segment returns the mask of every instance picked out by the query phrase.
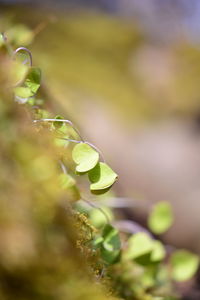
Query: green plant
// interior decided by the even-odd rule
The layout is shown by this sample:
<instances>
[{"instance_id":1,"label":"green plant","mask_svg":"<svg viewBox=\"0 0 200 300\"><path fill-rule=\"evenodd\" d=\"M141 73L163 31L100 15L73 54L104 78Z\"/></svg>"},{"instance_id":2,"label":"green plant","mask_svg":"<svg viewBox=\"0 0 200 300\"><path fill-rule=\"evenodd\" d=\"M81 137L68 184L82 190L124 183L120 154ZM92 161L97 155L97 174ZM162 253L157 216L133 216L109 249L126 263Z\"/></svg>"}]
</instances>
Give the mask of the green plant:
<instances>
[{"instance_id":1,"label":"green plant","mask_svg":"<svg viewBox=\"0 0 200 300\"><path fill-rule=\"evenodd\" d=\"M102 154L98 148L84 139L72 122L59 115L55 116L46 108L45 102L42 98L37 96L41 82L41 74L40 69L32 66L32 55L26 47L19 47L11 53L11 46L5 36L1 34L0 45L12 57L9 61L12 73L10 77L15 100L24 106L31 117L39 139L43 136L50 135L52 144L56 149L53 155L56 164L60 166L60 172L56 181L60 189L64 191L67 198L67 210L75 215L78 230L77 235L77 248L85 254L89 264L94 272L98 272L100 278L108 277L117 295L126 299L151 299L158 300L179 298L173 285L173 281L182 281L190 279L195 273L199 264L198 256L187 251L181 250L174 250L172 254L167 253L167 249L158 237L154 238L150 232L142 228L133 232L123 232L117 224L114 212L107 205L103 208L94 202L87 200L83 194L85 190L85 180L81 179L87 174L90 185L90 191L97 195L107 193L117 179L117 174L106 164ZM153 209L148 219L148 224L151 231L156 234L163 234L173 223L172 207L166 202L160 202ZM50 163L43 157L32 166L35 173L42 177L48 176L44 170ZM17 43L23 39L19 37L13 40ZM84 186L83 191L79 186ZM19 151L23 152L23 146ZM25 65L21 63L25 61ZM40 167L44 164L44 168Z\"/></svg>"}]
</instances>

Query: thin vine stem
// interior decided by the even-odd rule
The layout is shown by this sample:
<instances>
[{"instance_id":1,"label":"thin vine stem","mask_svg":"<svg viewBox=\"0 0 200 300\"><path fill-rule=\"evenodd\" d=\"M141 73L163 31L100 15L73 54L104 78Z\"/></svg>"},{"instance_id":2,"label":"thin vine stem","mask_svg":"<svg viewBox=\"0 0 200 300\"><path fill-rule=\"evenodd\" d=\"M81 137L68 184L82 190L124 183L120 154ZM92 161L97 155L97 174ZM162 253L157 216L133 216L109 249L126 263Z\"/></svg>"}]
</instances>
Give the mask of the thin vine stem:
<instances>
[{"instance_id":1,"label":"thin vine stem","mask_svg":"<svg viewBox=\"0 0 200 300\"><path fill-rule=\"evenodd\" d=\"M68 138L64 138L58 137L60 139L75 143L84 143L89 145L90 146L99 153L104 163L105 163L105 159L102 152L101 152L99 148L96 147L96 146L89 142L85 141L76 140Z\"/></svg>"},{"instance_id":2,"label":"thin vine stem","mask_svg":"<svg viewBox=\"0 0 200 300\"><path fill-rule=\"evenodd\" d=\"M78 130L70 120L62 119L45 119L47 118L43 119L33 120L33 123L44 122L61 122L69 124L74 130L77 134L81 140L81 142L84 142L84 140L79 131Z\"/></svg>"},{"instance_id":3,"label":"thin vine stem","mask_svg":"<svg viewBox=\"0 0 200 300\"><path fill-rule=\"evenodd\" d=\"M33 63L31 51L27 48L25 47L20 47L16 49L13 54L13 57L15 57L17 53L21 51L25 51L28 55L29 57L30 67L32 67ZM26 59L25 62L26 64Z\"/></svg>"},{"instance_id":4,"label":"thin vine stem","mask_svg":"<svg viewBox=\"0 0 200 300\"><path fill-rule=\"evenodd\" d=\"M81 200L86 203L90 206L97 209L103 214L105 218L107 223L110 224L110 220L108 214L106 214L104 210L93 202L90 201L85 199L82 197L81 196Z\"/></svg>"},{"instance_id":5,"label":"thin vine stem","mask_svg":"<svg viewBox=\"0 0 200 300\"><path fill-rule=\"evenodd\" d=\"M67 169L65 165L62 161L63 160L59 160L59 163L62 170L64 174L67 174Z\"/></svg>"}]
</instances>

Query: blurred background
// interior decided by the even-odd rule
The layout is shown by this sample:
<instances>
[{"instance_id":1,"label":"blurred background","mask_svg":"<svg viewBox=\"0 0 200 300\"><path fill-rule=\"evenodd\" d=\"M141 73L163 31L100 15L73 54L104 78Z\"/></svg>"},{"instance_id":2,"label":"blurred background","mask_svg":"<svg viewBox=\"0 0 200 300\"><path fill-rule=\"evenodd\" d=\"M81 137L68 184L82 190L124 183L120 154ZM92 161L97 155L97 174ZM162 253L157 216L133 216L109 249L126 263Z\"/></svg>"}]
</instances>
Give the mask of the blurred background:
<instances>
[{"instance_id":1,"label":"blurred background","mask_svg":"<svg viewBox=\"0 0 200 300\"><path fill-rule=\"evenodd\" d=\"M174 225L164 237L164 241L178 247L184 247L200 253L200 77L200 1L196 0L142 0L83 0L31 1L0 1L0 31L6 30L12 22L26 24L34 31L35 39L30 47L34 60L34 64L40 66L43 72L43 88L50 96L58 113L67 118L73 119L88 140L102 150L109 163L119 173L119 180L115 187L118 204L128 206L127 214L145 225L145 218L152 204L166 199L173 205L175 217Z\"/></svg>"}]
</instances>

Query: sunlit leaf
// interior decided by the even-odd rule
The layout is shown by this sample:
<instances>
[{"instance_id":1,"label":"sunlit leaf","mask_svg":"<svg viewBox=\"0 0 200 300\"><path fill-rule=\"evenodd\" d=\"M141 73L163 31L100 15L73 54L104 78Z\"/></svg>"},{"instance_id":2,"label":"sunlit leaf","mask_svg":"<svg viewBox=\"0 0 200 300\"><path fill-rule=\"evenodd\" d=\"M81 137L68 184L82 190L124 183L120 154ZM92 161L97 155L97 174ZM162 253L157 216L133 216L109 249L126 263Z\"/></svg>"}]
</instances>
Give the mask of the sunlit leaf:
<instances>
[{"instance_id":1,"label":"sunlit leaf","mask_svg":"<svg viewBox=\"0 0 200 300\"><path fill-rule=\"evenodd\" d=\"M118 250L109 251L103 247L101 249L101 256L104 261L109 264L113 264L118 262L120 260L120 256L121 252L122 251Z\"/></svg>"},{"instance_id":2,"label":"sunlit leaf","mask_svg":"<svg viewBox=\"0 0 200 300\"><path fill-rule=\"evenodd\" d=\"M128 259L134 259L143 255L148 254L152 251L153 247L153 241L147 234L143 232L139 232L130 237L128 241L128 247L125 253L125 257Z\"/></svg>"},{"instance_id":3,"label":"sunlit leaf","mask_svg":"<svg viewBox=\"0 0 200 300\"><path fill-rule=\"evenodd\" d=\"M101 207L101 210L97 208L91 209L89 213L89 218L91 222L94 227L99 228L103 227L108 221L107 219L110 219L108 220L112 221L114 217L112 211L112 210L107 207Z\"/></svg>"},{"instance_id":4,"label":"sunlit leaf","mask_svg":"<svg viewBox=\"0 0 200 300\"><path fill-rule=\"evenodd\" d=\"M174 252L171 257L170 260L172 268L172 276L174 280L179 281L185 281L190 279L196 272L198 268L199 264L199 257L196 255L188 251L184 250L179 250L175 252Z\"/></svg>"},{"instance_id":5,"label":"sunlit leaf","mask_svg":"<svg viewBox=\"0 0 200 300\"><path fill-rule=\"evenodd\" d=\"M154 286L156 280L155 277L156 269L155 271L155 266L154 266L150 265L152 266L147 267L144 272L141 278L141 282L142 284L145 288L149 288L153 286Z\"/></svg>"},{"instance_id":6,"label":"sunlit leaf","mask_svg":"<svg viewBox=\"0 0 200 300\"><path fill-rule=\"evenodd\" d=\"M101 236L97 236L92 242L92 244L94 248L98 248L102 245L103 239L103 237Z\"/></svg>"},{"instance_id":7,"label":"sunlit leaf","mask_svg":"<svg viewBox=\"0 0 200 300\"><path fill-rule=\"evenodd\" d=\"M30 69L26 78L24 82L24 86L20 86L15 88L14 91L16 98L17 96L17 100L21 100L22 103L24 98L24 101L33 96L37 91L40 86L41 74L40 69L36 68L30 68Z\"/></svg>"},{"instance_id":8,"label":"sunlit leaf","mask_svg":"<svg viewBox=\"0 0 200 300\"><path fill-rule=\"evenodd\" d=\"M41 73L40 69L35 67L31 67L29 70L29 71L24 83L25 87L29 88L32 94L32 96L37 92L40 86L41 78Z\"/></svg>"},{"instance_id":9,"label":"sunlit leaf","mask_svg":"<svg viewBox=\"0 0 200 300\"><path fill-rule=\"evenodd\" d=\"M89 179L91 183L90 187L91 191L102 190L106 190L106 192L108 188L111 187L116 180L117 178L117 174L106 164L101 162L97 164L96 167L89 172Z\"/></svg>"},{"instance_id":10,"label":"sunlit leaf","mask_svg":"<svg viewBox=\"0 0 200 300\"><path fill-rule=\"evenodd\" d=\"M173 216L171 206L168 202L163 201L158 203L154 206L152 211L150 215L149 214L148 223L150 230L156 234L161 234L168 230L171 225L172 225L173 221Z\"/></svg>"},{"instance_id":11,"label":"sunlit leaf","mask_svg":"<svg viewBox=\"0 0 200 300\"><path fill-rule=\"evenodd\" d=\"M99 153L92 148L92 147L85 143L78 143L73 149L72 153L72 157L76 164L77 164L76 171L82 173L86 172L94 168L98 162L99 158Z\"/></svg>"},{"instance_id":12,"label":"sunlit leaf","mask_svg":"<svg viewBox=\"0 0 200 300\"><path fill-rule=\"evenodd\" d=\"M16 96L20 98L27 99L32 96L32 93L29 88L25 87L17 87L14 89L15 95Z\"/></svg>"},{"instance_id":13,"label":"sunlit leaf","mask_svg":"<svg viewBox=\"0 0 200 300\"><path fill-rule=\"evenodd\" d=\"M151 254L151 261L155 261L154 262L162 260L165 257L166 253L165 249L163 245L160 241L157 240L153 242L153 248Z\"/></svg>"}]
</instances>

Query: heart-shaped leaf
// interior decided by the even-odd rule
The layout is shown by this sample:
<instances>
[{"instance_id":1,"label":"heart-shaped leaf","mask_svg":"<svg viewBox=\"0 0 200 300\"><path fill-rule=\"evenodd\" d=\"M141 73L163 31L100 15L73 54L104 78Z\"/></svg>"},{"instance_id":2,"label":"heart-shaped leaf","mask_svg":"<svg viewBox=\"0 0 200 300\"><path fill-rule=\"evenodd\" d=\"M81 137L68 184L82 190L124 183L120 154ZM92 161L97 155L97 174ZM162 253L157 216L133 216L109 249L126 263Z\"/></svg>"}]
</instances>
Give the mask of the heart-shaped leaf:
<instances>
[{"instance_id":1,"label":"heart-shaped leaf","mask_svg":"<svg viewBox=\"0 0 200 300\"><path fill-rule=\"evenodd\" d=\"M199 257L196 255L188 251L184 250L178 250L172 254L170 261L171 261L172 269L172 277L177 281L182 281L189 280L196 272L198 268L199 264Z\"/></svg>"},{"instance_id":2,"label":"heart-shaped leaf","mask_svg":"<svg viewBox=\"0 0 200 300\"><path fill-rule=\"evenodd\" d=\"M104 261L110 264L117 262L120 256L120 254L121 244L118 230L111 225L109 224L107 224L104 229L102 235L103 239L101 249L101 255Z\"/></svg>"},{"instance_id":3,"label":"heart-shaped leaf","mask_svg":"<svg viewBox=\"0 0 200 300\"><path fill-rule=\"evenodd\" d=\"M17 87L14 90L16 100L22 103L26 102L28 99L29 98L35 95L40 86L41 74L40 69L31 67L26 78L23 86Z\"/></svg>"},{"instance_id":4,"label":"heart-shaped leaf","mask_svg":"<svg viewBox=\"0 0 200 300\"><path fill-rule=\"evenodd\" d=\"M23 99L27 99L32 96L32 93L30 89L26 87L17 87L14 89L15 95L15 96Z\"/></svg>"},{"instance_id":5,"label":"heart-shaped leaf","mask_svg":"<svg viewBox=\"0 0 200 300\"><path fill-rule=\"evenodd\" d=\"M102 235L102 236L104 240L103 245L105 249L109 251L120 250L121 244L119 236L119 234L118 230L111 225L109 224L107 224L104 229Z\"/></svg>"},{"instance_id":6,"label":"heart-shaped leaf","mask_svg":"<svg viewBox=\"0 0 200 300\"><path fill-rule=\"evenodd\" d=\"M41 73L40 69L35 67L31 67L26 78L24 83L25 87L29 88L32 94L32 96L37 92L40 86L41 78Z\"/></svg>"},{"instance_id":7,"label":"heart-shaped leaf","mask_svg":"<svg viewBox=\"0 0 200 300\"><path fill-rule=\"evenodd\" d=\"M106 190L113 185L117 178L117 174L105 163L100 162L100 163L97 164L96 167L91 170L88 175L89 175L89 179L91 183L90 187L91 191Z\"/></svg>"},{"instance_id":8,"label":"heart-shaped leaf","mask_svg":"<svg viewBox=\"0 0 200 300\"><path fill-rule=\"evenodd\" d=\"M92 147L87 144L83 142L78 144L73 148L72 155L72 157L76 164L77 164L76 171L80 173L84 173L87 172L92 169L96 166L99 160L99 153L92 148Z\"/></svg>"},{"instance_id":9,"label":"heart-shaped leaf","mask_svg":"<svg viewBox=\"0 0 200 300\"><path fill-rule=\"evenodd\" d=\"M157 234L161 234L168 230L171 225L172 225L173 221L173 216L171 206L168 202L164 201L157 203L154 207L148 219L148 223L149 227L153 233Z\"/></svg>"},{"instance_id":10,"label":"heart-shaped leaf","mask_svg":"<svg viewBox=\"0 0 200 300\"><path fill-rule=\"evenodd\" d=\"M125 254L125 258L130 259L134 259L147 254L151 253L151 252L153 248L153 240L147 234L143 232L140 232L133 235L133 236L129 238L128 243L128 247Z\"/></svg>"},{"instance_id":11,"label":"heart-shaped leaf","mask_svg":"<svg viewBox=\"0 0 200 300\"><path fill-rule=\"evenodd\" d=\"M166 254L166 253L165 249L163 245L160 241L157 240L153 242L153 249L151 253L151 257L150 257L152 262L157 262L163 260Z\"/></svg>"}]
</instances>

